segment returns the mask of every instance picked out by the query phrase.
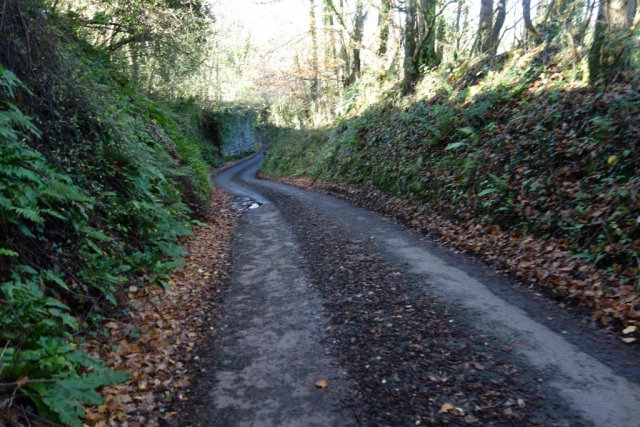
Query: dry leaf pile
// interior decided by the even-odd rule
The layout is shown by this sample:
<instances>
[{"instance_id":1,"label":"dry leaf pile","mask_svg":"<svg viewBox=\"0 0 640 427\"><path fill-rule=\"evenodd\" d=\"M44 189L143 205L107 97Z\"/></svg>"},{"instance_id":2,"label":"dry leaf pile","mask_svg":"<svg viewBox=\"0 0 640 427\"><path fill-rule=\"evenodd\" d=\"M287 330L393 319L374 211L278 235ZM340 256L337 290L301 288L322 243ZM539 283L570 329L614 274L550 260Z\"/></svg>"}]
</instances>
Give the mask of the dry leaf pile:
<instances>
[{"instance_id":1,"label":"dry leaf pile","mask_svg":"<svg viewBox=\"0 0 640 427\"><path fill-rule=\"evenodd\" d=\"M563 243L556 239L538 239L515 232L502 231L498 226L486 226L473 219L460 222L449 220L436 213L422 210L420 205L376 191L345 186L341 183L314 181L306 177L292 178L275 178L262 176L263 178L276 180L299 187L323 192L391 216L410 226L430 235L437 241L475 255L496 267L498 272L513 274L524 281L548 288L557 296L569 301L582 304L592 308L593 318L608 326L640 326L640 291L631 283L623 283L615 272L598 269L586 261L572 257L573 253L563 249ZM625 333L624 342L629 343L636 341L637 330Z\"/></svg>"},{"instance_id":2,"label":"dry leaf pile","mask_svg":"<svg viewBox=\"0 0 640 427\"><path fill-rule=\"evenodd\" d=\"M169 412L170 403L175 399L186 399L182 393L193 375L193 350L206 334L209 327L207 323L212 307L211 296L220 280L225 275L235 215L232 210L230 197L217 188L213 193L207 216L207 225L196 228L194 236L185 246L189 254L183 267L173 273L167 290L152 286L141 288L131 286L128 290L128 304L131 314L126 318L113 320L105 324L109 331L109 337L90 340L86 350L103 359L110 368L125 371L131 374L131 379L125 383L104 388L101 392L105 399L105 405L87 408L86 424L97 426L119 425L128 426L152 426L171 419L176 414Z\"/></svg>"}]
</instances>

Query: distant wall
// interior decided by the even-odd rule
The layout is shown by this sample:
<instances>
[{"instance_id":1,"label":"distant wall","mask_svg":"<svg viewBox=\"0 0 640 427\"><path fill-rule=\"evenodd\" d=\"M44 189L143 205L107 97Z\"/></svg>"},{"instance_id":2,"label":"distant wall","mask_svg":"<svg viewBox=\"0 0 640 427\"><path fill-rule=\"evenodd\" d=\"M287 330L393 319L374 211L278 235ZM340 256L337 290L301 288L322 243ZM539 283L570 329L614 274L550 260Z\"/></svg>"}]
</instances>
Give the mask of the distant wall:
<instances>
[{"instance_id":1,"label":"distant wall","mask_svg":"<svg viewBox=\"0 0 640 427\"><path fill-rule=\"evenodd\" d=\"M216 121L222 154L225 157L230 157L256 150L256 134L255 130L257 118L257 114L253 111L244 111L234 109L216 113Z\"/></svg>"}]
</instances>

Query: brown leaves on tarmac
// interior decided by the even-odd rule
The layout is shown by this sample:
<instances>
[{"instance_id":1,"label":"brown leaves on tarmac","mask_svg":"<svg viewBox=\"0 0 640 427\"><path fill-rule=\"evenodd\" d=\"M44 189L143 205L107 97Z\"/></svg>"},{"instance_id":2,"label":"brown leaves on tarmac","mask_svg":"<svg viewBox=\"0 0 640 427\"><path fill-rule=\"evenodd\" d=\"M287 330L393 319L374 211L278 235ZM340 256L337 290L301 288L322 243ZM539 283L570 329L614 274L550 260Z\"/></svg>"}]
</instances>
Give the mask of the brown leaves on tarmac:
<instances>
[{"instance_id":1,"label":"brown leaves on tarmac","mask_svg":"<svg viewBox=\"0 0 640 427\"><path fill-rule=\"evenodd\" d=\"M374 190L360 189L333 182L313 181L305 177L292 178L277 178L276 180L303 188L320 191L396 218L402 222L429 235L437 241L466 253L471 253L496 267L496 272L512 274L526 282L548 288L557 296L571 302L576 302L591 308L593 317L605 326L640 326L640 290L632 283L628 283L619 275L609 270L599 269L585 260L577 258L566 247L566 242L554 238L538 239L513 231L505 231L494 225L484 225L472 218L460 222L448 219L432 211L423 211L421 205ZM634 342L636 337L627 335L623 341L627 343Z\"/></svg>"},{"instance_id":2,"label":"brown leaves on tarmac","mask_svg":"<svg viewBox=\"0 0 640 427\"><path fill-rule=\"evenodd\" d=\"M189 254L183 267L171 274L167 291L155 286L127 288L128 305L131 313L127 318L113 319L103 325L109 330L109 338L101 337L89 340L86 350L103 359L109 367L131 373L131 379L125 383L107 387L101 390L106 404L87 408L86 424L96 426L154 426L170 420L175 414L170 411L170 404L174 399L187 400L184 391L193 376L196 357L193 353L197 343L204 339L209 328L207 321L209 313L213 309L210 297L226 270L235 215L232 210L230 197L217 188L213 193L208 212L207 225L196 228L194 237L184 243Z\"/></svg>"},{"instance_id":3,"label":"brown leaves on tarmac","mask_svg":"<svg viewBox=\"0 0 640 427\"><path fill-rule=\"evenodd\" d=\"M320 389L326 389L329 385L328 381L326 380L318 380L317 382L316 380L315 386Z\"/></svg>"},{"instance_id":4,"label":"brown leaves on tarmac","mask_svg":"<svg viewBox=\"0 0 640 427\"><path fill-rule=\"evenodd\" d=\"M441 407L438 412L440 414L450 414L459 417L464 417L464 421L468 424L472 424L478 422L479 420L478 418L470 414L466 415L464 410L462 408L456 407L452 404L446 401Z\"/></svg>"},{"instance_id":5,"label":"brown leaves on tarmac","mask_svg":"<svg viewBox=\"0 0 640 427\"><path fill-rule=\"evenodd\" d=\"M479 420L478 418L472 415L467 415L464 419L465 423L469 424L473 424L478 422Z\"/></svg>"},{"instance_id":6,"label":"brown leaves on tarmac","mask_svg":"<svg viewBox=\"0 0 640 427\"><path fill-rule=\"evenodd\" d=\"M438 412L438 413L442 414L444 413L448 413L449 411L454 409L454 407L450 402L449 404L448 402L443 404Z\"/></svg>"}]
</instances>

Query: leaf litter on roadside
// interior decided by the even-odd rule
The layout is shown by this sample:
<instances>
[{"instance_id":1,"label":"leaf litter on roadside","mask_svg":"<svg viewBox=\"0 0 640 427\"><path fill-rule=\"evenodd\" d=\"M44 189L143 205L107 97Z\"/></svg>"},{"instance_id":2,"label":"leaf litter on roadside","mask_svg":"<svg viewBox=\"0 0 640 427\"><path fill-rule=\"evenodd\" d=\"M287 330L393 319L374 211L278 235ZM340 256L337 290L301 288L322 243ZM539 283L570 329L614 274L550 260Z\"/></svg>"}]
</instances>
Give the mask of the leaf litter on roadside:
<instances>
[{"instance_id":1,"label":"leaf litter on roadside","mask_svg":"<svg viewBox=\"0 0 640 427\"><path fill-rule=\"evenodd\" d=\"M495 272L512 274L525 282L550 289L554 295L570 302L577 303L590 307L593 318L605 326L626 327L624 343L635 342L637 338L629 335L637 333L637 329L628 329L640 325L640 290L632 283L628 283L611 270L598 269L592 264L567 250L563 241L555 238L535 238L520 232L503 230L495 225L485 225L473 218L462 221L451 220L435 212L423 210L421 205L371 189L361 189L334 182L312 180L306 177L286 178L274 178L260 174L263 178L282 182L303 188L319 191L393 217L407 225L429 235L437 241L467 253L472 253L497 268Z\"/></svg>"},{"instance_id":2,"label":"leaf litter on roadside","mask_svg":"<svg viewBox=\"0 0 640 427\"><path fill-rule=\"evenodd\" d=\"M545 374L532 368L507 346L508 342L474 328L474 315L458 307L445 305L412 276L399 270L396 264L380 256L374 244L357 232L336 224L329 215L309 204L300 203L264 186L261 190L283 214L291 227L299 246L304 267L308 269L312 281L310 288L321 295L330 324L327 329L330 339L330 346L349 378L349 392L343 402L347 410L352 410L361 425L391 426L402 425L461 425L474 424L500 426L561 426L566 421L578 426L581 420L547 385Z\"/></svg>"},{"instance_id":3,"label":"leaf litter on roadside","mask_svg":"<svg viewBox=\"0 0 640 427\"><path fill-rule=\"evenodd\" d=\"M210 297L226 271L232 231L235 221L230 198L219 189L214 189L208 211L206 225L196 227L194 236L185 244L188 254L184 266L172 273L166 290L156 286L142 287L132 286L128 288L126 305L130 308L129 315L120 319L113 319L103 325L109 332L108 336L88 340L85 349L103 359L110 368L129 372L132 378L124 383L103 388L101 392L105 399L105 404L86 408L87 415L86 424L97 426L153 426L171 420L176 413L169 412L173 399L187 400L184 391L192 379L198 360L193 354L197 343L211 330L207 321L213 308Z\"/></svg>"},{"instance_id":4,"label":"leaf litter on roadside","mask_svg":"<svg viewBox=\"0 0 640 427\"><path fill-rule=\"evenodd\" d=\"M316 380L315 386L320 389L326 389L329 385L328 381L326 380L318 380L317 382Z\"/></svg>"}]
</instances>

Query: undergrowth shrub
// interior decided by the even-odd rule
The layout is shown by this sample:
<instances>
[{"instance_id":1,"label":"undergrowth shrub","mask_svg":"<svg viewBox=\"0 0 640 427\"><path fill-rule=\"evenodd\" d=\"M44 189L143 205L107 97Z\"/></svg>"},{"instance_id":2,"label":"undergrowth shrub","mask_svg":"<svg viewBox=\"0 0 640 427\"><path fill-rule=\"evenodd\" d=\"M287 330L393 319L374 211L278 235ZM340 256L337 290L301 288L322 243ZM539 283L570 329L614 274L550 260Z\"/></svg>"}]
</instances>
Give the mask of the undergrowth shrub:
<instances>
[{"instance_id":1,"label":"undergrowth shrub","mask_svg":"<svg viewBox=\"0 0 640 427\"><path fill-rule=\"evenodd\" d=\"M111 239L90 225L89 216L95 201L74 184L68 175L54 167L39 153L25 145L23 140L28 137L38 139L41 135L30 119L6 98L13 98L21 84L15 75L0 65L0 215L0 229L4 238L0 243L1 266L3 278L0 288L0 376L3 380L2 391L14 393L18 391L30 397L41 414L54 421L77 426L83 425L78 419L84 415L82 403L102 403L100 395L95 392L94 388L122 381L128 377L125 373L110 371L99 361L76 349L72 342L73 333L79 331L80 325L65 298L72 292L60 265L52 259L37 269L33 267L39 260L29 255L21 254L27 248L43 244L55 251L62 251L62 247L52 242L46 234L48 228L70 227L76 235L76 250L80 257L87 252L103 253L97 242L111 242ZM85 280L85 285L113 295L114 289L109 288L108 280ZM90 254L86 254L86 268L96 267ZM112 277L114 283L119 282L110 271L104 274Z\"/></svg>"},{"instance_id":2,"label":"undergrowth shrub","mask_svg":"<svg viewBox=\"0 0 640 427\"><path fill-rule=\"evenodd\" d=\"M545 238L557 238L578 257L589 259L597 267L609 270L624 282L637 283L640 240L637 218L640 213L635 199L640 183L637 166L639 160L637 127L633 119L640 111L639 75L630 72L606 88L585 86L564 52L538 50L525 53L520 51L443 67L428 74L420 85L414 98L400 98L392 94L379 96L384 101L362 110L351 111L325 129L283 131L278 141L268 152L265 161L265 172L275 175L308 175L316 179L332 180L379 190L411 200L454 220L474 219L503 229ZM359 95L350 92L346 101L355 109Z\"/></svg>"},{"instance_id":3,"label":"undergrowth shrub","mask_svg":"<svg viewBox=\"0 0 640 427\"><path fill-rule=\"evenodd\" d=\"M83 404L99 404L102 400L95 388L125 380L126 374L107 370L101 362L76 349L85 336L105 333L100 326L105 317L117 317L127 311L124 287L132 285L163 284L171 269L181 264L184 253L179 240L188 235L210 193L209 167L204 157L204 141L193 131L194 122L182 123L178 114L148 98L109 62L109 57L51 22L46 23L23 2L8 2L0 29L0 232L0 398L3 411L12 401L57 423L82 426ZM24 25L28 25L29 42L24 41Z\"/></svg>"}]
</instances>

